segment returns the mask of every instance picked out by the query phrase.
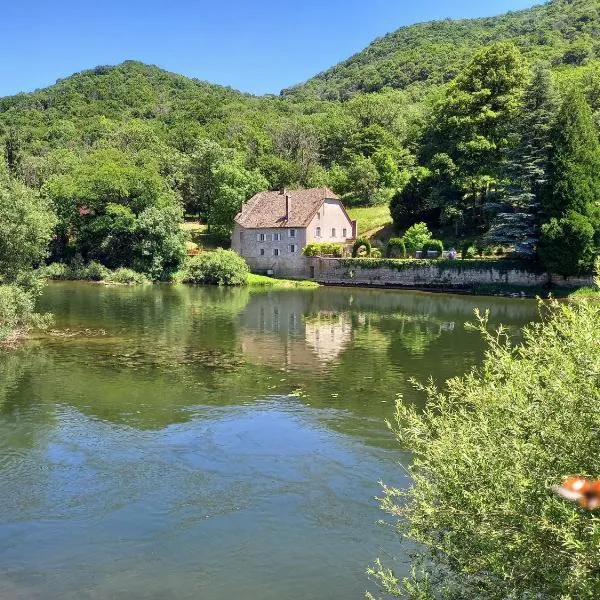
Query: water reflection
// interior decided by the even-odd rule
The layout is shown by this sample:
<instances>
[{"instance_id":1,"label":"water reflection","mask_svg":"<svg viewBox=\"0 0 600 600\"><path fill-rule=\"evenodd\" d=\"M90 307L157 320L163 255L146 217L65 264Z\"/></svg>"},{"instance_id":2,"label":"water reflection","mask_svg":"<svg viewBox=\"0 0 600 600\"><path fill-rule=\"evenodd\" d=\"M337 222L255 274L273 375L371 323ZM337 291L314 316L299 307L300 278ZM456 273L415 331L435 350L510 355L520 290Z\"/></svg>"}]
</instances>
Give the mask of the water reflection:
<instances>
[{"instance_id":1,"label":"water reflection","mask_svg":"<svg viewBox=\"0 0 600 600\"><path fill-rule=\"evenodd\" d=\"M514 329L537 316L534 302L370 290L328 289L264 292L165 286L115 288L69 283L50 285L40 307L57 313L56 332L36 339L18 351L0 356L0 490L0 598L233 598L359 598L366 586L364 567L376 556L396 549L392 534L375 527L379 479L402 485L405 477L396 462L404 460L383 423L391 414L396 394L403 393L406 402L424 402L408 383L410 377L444 379L459 374L479 361L483 350L480 336L463 328L477 306L491 309L491 323L503 322Z\"/></svg>"}]
</instances>

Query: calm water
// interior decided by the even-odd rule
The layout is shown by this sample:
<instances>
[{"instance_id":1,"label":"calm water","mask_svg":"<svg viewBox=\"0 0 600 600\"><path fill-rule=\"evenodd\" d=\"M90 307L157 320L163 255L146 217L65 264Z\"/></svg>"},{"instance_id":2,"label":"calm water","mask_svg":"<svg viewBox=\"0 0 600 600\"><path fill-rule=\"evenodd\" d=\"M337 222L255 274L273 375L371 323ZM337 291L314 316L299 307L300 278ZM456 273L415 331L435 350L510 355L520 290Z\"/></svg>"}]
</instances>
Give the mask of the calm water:
<instances>
[{"instance_id":1,"label":"calm water","mask_svg":"<svg viewBox=\"0 0 600 600\"><path fill-rule=\"evenodd\" d=\"M402 466L409 458L398 450L383 421L391 415L396 394L402 393L406 402L424 402L406 380L411 377L444 379L461 373L481 360L483 349L479 334L464 330L475 306L491 308L492 322L517 327L537 317L535 303L523 300L491 299L370 290L324 289L305 291L260 292L161 286L138 289L79 284L50 284L41 307L56 314L56 331L9 354L0 354L0 599L183 599L222 600L341 599L360 598L369 586L364 568L378 556L403 568L402 550L390 530L377 524L379 480L400 486L407 484Z\"/></svg>"}]
</instances>

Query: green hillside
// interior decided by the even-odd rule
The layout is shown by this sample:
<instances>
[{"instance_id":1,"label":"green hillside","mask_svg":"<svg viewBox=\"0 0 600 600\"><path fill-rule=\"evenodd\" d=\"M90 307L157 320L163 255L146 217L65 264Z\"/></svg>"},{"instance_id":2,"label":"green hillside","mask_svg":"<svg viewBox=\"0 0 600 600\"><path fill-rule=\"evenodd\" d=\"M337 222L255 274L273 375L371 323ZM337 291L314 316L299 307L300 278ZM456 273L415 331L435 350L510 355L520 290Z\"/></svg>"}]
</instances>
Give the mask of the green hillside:
<instances>
[{"instance_id":1,"label":"green hillside","mask_svg":"<svg viewBox=\"0 0 600 600\"><path fill-rule=\"evenodd\" d=\"M554 67L583 64L591 59L600 57L600 3L596 0L554 0L534 8L493 17L467 20L444 20L407 26L376 40L362 51L302 84L281 92L286 96L332 99L345 98L352 93L377 91L387 86L399 89L425 85L441 85L453 79L461 68L466 64L476 49L497 41L513 41L530 62L549 61Z\"/></svg>"}]
</instances>

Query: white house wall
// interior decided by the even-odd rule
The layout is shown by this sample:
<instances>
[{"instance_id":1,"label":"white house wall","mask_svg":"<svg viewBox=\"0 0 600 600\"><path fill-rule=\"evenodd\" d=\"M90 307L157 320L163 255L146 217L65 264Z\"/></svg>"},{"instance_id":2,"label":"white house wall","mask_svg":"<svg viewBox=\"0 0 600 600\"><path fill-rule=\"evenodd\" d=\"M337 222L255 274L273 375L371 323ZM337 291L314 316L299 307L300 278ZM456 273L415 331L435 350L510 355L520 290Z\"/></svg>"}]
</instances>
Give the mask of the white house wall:
<instances>
[{"instance_id":1,"label":"white house wall","mask_svg":"<svg viewBox=\"0 0 600 600\"><path fill-rule=\"evenodd\" d=\"M347 239L351 239L353 234L352 223L345 213L339 200L330 199L326 199L321 207L312 220L306 231L306 237L307 243L316 242L333 242L344 243ZM318 227L322 236L318 237L316 233ZM346 237L343 236L343 229L346 228ZM335 229L336 236L332 235L332 229Z\"/></svg>"}]
</instances>

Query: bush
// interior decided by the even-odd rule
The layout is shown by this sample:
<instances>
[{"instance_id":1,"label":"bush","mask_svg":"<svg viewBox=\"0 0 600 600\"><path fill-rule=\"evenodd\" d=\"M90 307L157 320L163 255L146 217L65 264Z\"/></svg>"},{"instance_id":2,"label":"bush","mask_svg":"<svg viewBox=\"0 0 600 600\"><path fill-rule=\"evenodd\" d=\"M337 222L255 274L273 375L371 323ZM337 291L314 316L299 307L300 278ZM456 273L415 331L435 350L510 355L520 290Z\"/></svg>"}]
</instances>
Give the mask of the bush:
<instances>
[{"instance_id":1,"label":"bush","mask_svg":"<svg viewBox=\"0 0 600 600\"><path fill-rule=\"evenodd\" d=\"M403 239L399 238L391 238L387 243L385 256L388 258L406 258L406 247Z\"/></svg>"},{"instance_id":2,"label":"bush","mask_svg":"<svg viewBox=\"0 0 600 600\"><path fill-rule=\"evenodd\" d=\"M16 285L0 285L0 343L4 342L12 333L27 329L47 325L50 320L49 316L43 316L35 313L35 297L33 293L22 288Z\"/></svg>"},{"instance_id":3,"label":"bush","mask_svg":"<svg viewBox=\"0 0 600 600\"><path fill-rule=\"evenodd\" d=\"M352 250L352 257L355 258L361 256L370 256L372 248L371 243L367 238L359 237L354 243Z\"/></svg>"},{"instance_id":4,"label":"bush","mask_svg":"<svg viewBox=\"0 0 600 600\"><path fill-rule=\"evenodd\" d=\"M89 264L85 265L79 260L73 260L70 264L58 263L53 263L41 268L40 272L43 278L54 280L76 280L99 281L107 279L110 274L110 270L98 262L92 260Z\"/></svg>"},{"instance_id":5,"label":"bush","mask_svg":"<svg viewBox=\"0 0 600 600\"><path fill-rule=\"evenodd\" d=\"M551 272L566 276L592 272L594 264L594 228L590 221L587 217L571 210L567 216L558 220L554 218L542 226L542 230L538 250L539 257L546 268Z\"/></svg>"},{"instance_id":6,"label":"bush","mask_svg":"<svg viewBox=\"0 0 600 600\"><path fill-rule=\"evenodd\" d=\"M425 243L429 241L432 236L425 222L421 222L413 225L407 229L403 237L407 253L414 253L422 249Z\"/></svg>"},{"instance_id":7,"label":"bush","mask_svg":"<svg viewBox=\"0 0 600 600\"><path fill-rule=\"evenodd\" d=\"M122 267L110 273L105 279L106 282L115 284L138 285L150 283L150 281L146 276L131 269Z\"/></svg>"},{"instance_id":8,"label":"bush","mask_svg":"<svg viewBox=\"0 0 600 600\"><path fill-rule=\"evenodd\" d=\"M382 253L380 249L378 248L372 248L371 252L370 253L370 258L376 259L380 259L382 257Z\"/></svg>"},{"instance_id":9,"label":"bush","mask_svg":"<svg viewBox=\"0 0 600 600\"><path fill-rule=\"evenodd\" d=\"M444 248L443 241L435 239L431 239L424 244L423 248L424 258L427 258L427 252L432 251L438 252L441 259L443 256Z\"/></svg>"},{"instance_id":10,"label":"bush","mask_svg":"<svg viewBox=\"0 0 600 600\"><path fill-rule=\"evenodd\" d=\"M462 244L461 255L462 259L471 259L475 258L476 254L476 250L471 241L467 241Z\"/></svg>"},{"instance_id":11,"label":"bush","mask_svg":"<svg viewBox=\"0 0 600 600\"><path fill-rule=\"evenodd\" d=\"M234 286L239 285L246 285L248 281L249 269L247 264L243 258L233 251L229 250L218 249L215 251L209 252L205 252L193 258L189 261L184 279L185 283L224 285Z\"/></svg>"},{"instance_id":12,"label":"bush","mask_svg":"<svg viewBox=\"0 0 600 600\"><path fill-rule=\"evenodd\" d=\"M400 400L396 404L395 431L402 448L412 454L410 473L413 484L407 489L384 488L383 508L400 520L398 527L412 550L420 547L415 574L417 580L400 581L379 565L372 572L392 596L417 598L403 589L413 585L428 589L419 598L519 599L536 598L597 599L600 576L597 564L600 517L554 495L550 488L569 475L578 474L597 477L600 473L598 448L600 379L600 304L591 302L580 302L570 305L554 303L543 323L530 325L524 330L522 344L514 347L500 335L484 333L489 343L484 366L461 378L448 381L442 391L428 385L425 408Z\"/></svg>"},{"instance_id":13,"label":"bush","mask_svg":"<svg viewBox=\"0 0 600 600\"><path fill-rule=\"evenodd\" d=\"M325 242L321 243L311 242L304 248L303 253L306 256L328 256L343 257L344 245L340 243Z\"/></svg>"}]
</instances>

